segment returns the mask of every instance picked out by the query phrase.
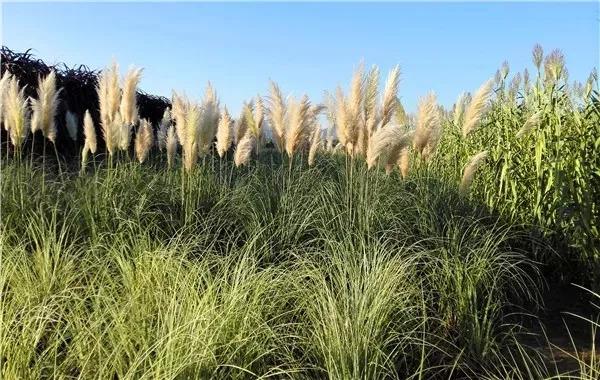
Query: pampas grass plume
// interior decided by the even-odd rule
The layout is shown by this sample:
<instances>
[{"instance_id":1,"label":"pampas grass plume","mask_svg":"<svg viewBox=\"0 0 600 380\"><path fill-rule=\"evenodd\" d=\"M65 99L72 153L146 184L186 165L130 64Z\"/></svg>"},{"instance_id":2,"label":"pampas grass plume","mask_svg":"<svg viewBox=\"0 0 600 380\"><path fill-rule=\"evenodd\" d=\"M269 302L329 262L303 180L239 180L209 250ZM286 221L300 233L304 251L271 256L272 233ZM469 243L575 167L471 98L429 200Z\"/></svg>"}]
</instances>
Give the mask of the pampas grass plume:
<instances>
[{"instance_id":1,"label":"pampas grass plume","mask_svg":"<svg viewBox=\"0 0 600 380\"><path fill-rule=\"evenodd\" d=\"M84 114L83 124L84 138L85 136L84 151L86 146L92 153L96 153L97 147L97 141L96 132L90 112L87 109Z\"/></svg>"},{"instance_id":2,"label":"pampas grass plume","mask_svg":"<svg viewBox=\"0 0 600 380\"><path fill-rule=\"evenodd\" d=\"M474 95L464 114L464 119L462 129L462 135L465 137L478 127L485 113L487 107L487 103L492 94L494 79L490 79L483 84L481 86Z\"/></svg>"},{"instance_id":3,"label":"pampas grass plume","mask_svg":"<svg viewBox=\"0 0 600 380\"><path fill-rule=\"evenodd\" d=\"M218 156L222 158L226 153L229 149L232 143L232 127L233 121L226 107L225 107L221 115L218 125L216 137L216 144Z\"/></svg>"},{"instance_id":4,"label":"pampas grass plume","mask_svg":"<svg viewBox=\"0 0 600 380\"><path fill-rule=\"evenodd\" d=\"M441 127L441 122L438 108L436 103L437 99L435 93L431 92L424 97L420 99L418 107L415 134L414 133L413 145L414 149L420 154L422 154L424 150L428 145L431 146L432 137L434 137Z\"/></svg>"},{"instance_id":5,"label":"pampas grass plume","mask_svg":"<svg viewBox=\"0 0 600 380\"><path fill-rule=\"evenodd\" d=\"M147 119L142 119L136 135L135 144L135 152L138 160L141 164L147 159L149 152L153 144L153 132L151 123Z\"/></svg>"},{"instance_id":6,"label":"pampas grass plume","mask_svg":"<svg viewBox=\"0 0 600 380\"><path fill-rule=\"evenodd\" d=\"M311 136L310 143L309 153L308 158L308 165L313 166L315 161L316 155L320 147L321 143L321 127L319 124L315 124L313 132Z\"/></svg>"},{"instance_id":7,"label":"pampas grass plume","mask_svg":"<svg viewBox=\"0 0 600 380\"><path fill-rule=\"evenodd\" d=\"M382 118L381 122L382 126L384 126L391 121L393 115L397 108L398 101L397 94L399 85L400 75L400 68L397 64L389 73L385 85L383 94L382 103Z\"/></svg>"},{"instance_id":8,"label":"pampas grass plume","mask_svg":"<svg viewBox=\"0 0 600 380\"><path fill-rule=\"evenodd\" d=\"M487 151L482 151L471 158L468 163L465 167L459 189L460 194L464 196L468 194L470 187L472 183L477 170L487 157L488 153Z\"/></svg>"},{"instance_id":9,"label":"pampas grass plume","mask_svg":"<svg viewBox=\"0 0 600 380\"><path fill-rule=\"evenodd\" d=\"M29 131L28 125L29 123L29 116L28 101L25 96L25 87L21 88L19 86L17 78L14 76L7 81L7 85L3 107L4 107L4 119L5 127L9 132L11 142L15 148L19 149L25 140Z\"/></svg>"},{"instance_id":10,"label":"pampas grass plume","mask_svg":"<svg viewBox=\"0 0 600 380\"><path fill-rule=\"evenodd\" d=\"M44 78L38 78L37 99L31 99L32 114L31 127L32 131L41 130L44 136L54 144L56 140L57 130L55 119L58 103L58 97L61 90L56 90L56 75L53 70Z\"/></svg>"},{"instance_id":11,"label":"pampas grass plume","mask_svg":"<svg viewBox=\"0 0 600 380\"><path fill-rule=\"evenodd\" d=\"M124 78L120 108L120 112L123 122L127 125L135 125L138 121L137 92L138 85L141 79L142 69L140 68L130 68Z\"/></svg>"},{"instance_id":12,"label":"pampas grass plume","mask_svg":"<svg viewBox=\"0 0 600 380\"><path fill-rule=\"evenodd\" d=\"M526 136L530 133L532 129L536 128L540 125L541 121L542 112L541 109L530 116L516 134L516 137L520 139Z\"/></svg>"},{"instance_id":13,"label":"pampas grass plume","mask_svg":"<svg viewBox=\"0 0 600 380\"><path fill-rule=\"evenodd\" d=\"M249 162L250 157L255 144L256 138L252 133L246 133L239 142L235 149L234 158L234 162L237 167L245 165Z\"/></svg>"},{"instance_id":14,"label":"pampas grass plume","mask_svg":"<svg viewBox=\"0 0 600 380\"><path fill-rule=\"evenodd\" d=\"M276 147L280 153L283 153L285 146L285 130L286 104L280 89L275 82L271 81L270 84L270 95L268 111L269 118L271 127L273 131L273 139Z\"/></svg>"},{"instance_id":15,"label":"pampas grass plume","mask_svg":"<svg viewBox=\"0 0 600 380\"><path fill-rule=\"evenodd\" d=\"M168 168L171 168L173 166L177 149L177 143L178 145L177 137L174 126L172 125L167 129L166 146L167 158Z\"/></svg>"}]
</instances>

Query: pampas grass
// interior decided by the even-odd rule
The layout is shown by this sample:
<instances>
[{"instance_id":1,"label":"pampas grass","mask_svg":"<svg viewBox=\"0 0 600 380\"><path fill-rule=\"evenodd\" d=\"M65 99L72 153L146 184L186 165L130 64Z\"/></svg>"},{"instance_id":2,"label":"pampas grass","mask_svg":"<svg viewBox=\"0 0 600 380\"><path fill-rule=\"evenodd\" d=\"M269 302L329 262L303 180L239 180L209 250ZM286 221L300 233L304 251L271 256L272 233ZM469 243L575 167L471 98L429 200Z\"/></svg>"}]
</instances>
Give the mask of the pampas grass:
<instances>
[{"instance_id":1,"label":"pampas grass","mask_svg":"<svg viewBox=\"0 0 600 380\"><path fill-rule=\"evenodd\" d=\"M488 153L487 151L482 151L471 158L463 171L462 179L460 184L459 191L461 195L466 196L472 183L477 170L487 157Z\"/></svg>"},{"instance_id":2,"label":"pampas grass","mask_svg":"<svg viewBox=\"0 0 600 380\"><path fill-rule=\"evenodd\" d=\"M84 114L83 123L83 129L85 141L84 146L82 150L81 167L81 173L84 173L87 162L87 158L89 153L95 154L97 149L97 140L95 128L90 112L87 109Z\"/></svg>"},{"instance_id":3,"label":"pampas grass","mask_svg":"<svg viewBox=\"0 0 600 380\"><path fill-rule=\"evenodd\" d=\"M364 114L362 116L363 125L361 125L359 129L358 148L361 154L364 154L368 146L369 140L375 129L380 116L377 103L379 80L379 70L377 66L373 66L368 75L366 80L363 105L364 105L363 110Z\"/></svg>"},{"instance_id":4,"label":"pampas grass","mask_svg":"<svg viewBox=\"0 0 600 380\"><path fill-rule=\"evenodd\" d=\"M141 79L142 69L140 68L130 68L125 76L123 80L121 101L119 110L124 124L130 127L138 123L137 92L137 88Z\"/></svg>"},{"instance_id":5,"label":"pampas grass","mask_svg":"<svg viewBox=\"0 0 600 380\"><path fill-rule=\"evenodd\" d=\"M136 135L135 144L135 150L136 156L139 162L142 163L147 159L150 150L153 144L153 131L151 123L147 119L142 119Z\"/></svg>"},{"instance_id":6,"label":"pampas grass","mask_svg":"<svg viewBox=\"0 0 600 380\"><path fill-rule=\"evenodd\" d=\"M351 83L346 107L348 116L347 121L348 122L346 144L352 154L356 153L358 144L361 115L365 85L364 74L364 67L362 63L355 71Z\"/></svg>"},{"instance_id":7,"label":"pampas grass","mask_svg":"<svg viewBox=\"0 0 600 380\"><path fill-rule=\"evenodd\" d=\"M202 114L201 113L201 107L197 104L190 104L187 108L185 121L183 127L183 131L181 143L183 150L184 159L183 157L185 170L189 172L192 170L196 163L198 158L198 144L200 137L199 133Z\"/></svg>"},{"instance_id":8,"label":"pampas grass","mask_svg":"<svg viewBox=\"0 0 600 380\"><path fill-rule=\"evenodd\" d=\"M7 69L0 79L0 122L4 124L4 127L7 131L7 126L4 122L4 107L5 99L8 88L12 75Z\"/></svg>"},{"instance_id":9,"label":"pampas grass","mask_svg":"<svg viewBox=\"0 0 600 380\"><path fill-rule=\"evenodd\" d=\"M17 78L13 76L7 81L7 85L3 107L4 107L4 123L9 133L12 145L15 147L15 155L19 152L23 143L25 140L29 131L29 114L28 101L25 96L25 87L21 88L19 86Z\"/></svg>"},{"instance_id":10,"label":"pampas grass","mask_svg":"<svg viewBox=\"0 0 600 380\"><path fill-rule=\"evenodd\" d=\"M226 106L223 111L219 120L216 137L216 146L219 157L223 158L223 157L229 149L232 143L232 127L233 121Z\"/></svg>"},{"instance_id":11,"label":"pampas grass","mask_svg":"<svg viewBox=\"0 0 600 380\"><path fill-rule=\"evenodd\" d=\"M540 123L541 123L541 119L543 112L541 109L530 116L516 134L516 137L520 139L525 137L530 133L532 129L539 127Z\"/></svg>"},{"instance_id":12,"label":"pampas grass","mask_svg":"<svg viewBox=\"0 0 600 380\"><path fill-rule=\"evenodd\" d=\"M414 131L410 131L405 133L400 137L395 137L395 143L389 147L385 154L384 158L386 174L390 174L398 163L401 157L402 152L408 149L413 140L414 136Z\"/></svg>"},{"instance_id":13,"label":"pampas grass","mask_svg":"<svg viewBox=\"0 0 600 380\"><path fill-rule=\"evenodd\" d=\"M96 153L97 147L97 140L95 127L89 110L86 110L84 114L83 125L83 129L85 140L84 146L84 150L89 149L91 153Z\"/></svg>"},{"instance_id":14,"label":"pampas grass","mask_svg":"<svg viewBox=\"0 0 600 380\"><path fill-rule=\"evenodd\" d=\"M202 103L202 114L199 133L198 149L200 154L207 154L211 146L216 135L219 117L219 102L215 91L210 81L207 85Z\"/></svg>"},{"instance_id":15,"label":"pampas grass","mask_svg":"<svg viewBox=\"0 0 600 380\"><path fill-rule=\"evenodd\" d=\"M57 132L55 117L59 100L58 97L61 89L56 90L56 75L53 70L44 78L38 78L37 99L31 99L32 114L31 125L31 131L41 130L43 135L50 141L55 144Z\"/></svg>"},{"instance_id":16,"label":"pampas grass","mask_svg":"<svg viewBox=\"0 0 600 380\"><path fill-rule=\"evenodd\" d=\"M121 101L121 90L119 84L119 75L117 62L113 62L111 66L103 70L98 80L97 90L99 102L100 114L100 120L101 128L108 153L112 157L118 146L120 138L122 120L119 112L119 108Z\"/></svg>"},{"instance_id":17,"label":"pampas grass","mask_svg":"<svg viewBox=\"0 0 600 380\"><path fill-rule=\"evenodd\" d=\"M246 133L242 138L237 145L235 149L234 158L234 162L237 167L243 166L248 164L251 155L255 145L256 140L255 136L251 133Z\"/></svg>"},{"instance_id":18,"label":"pampas grass","mask_svg":"<svg viewBox=\"0 0 600 380\"><path fill-rule=\"evenodd\" d=\"M419 100L417 115L416 126L413 142L414 149L420 154L431 152L437 142L436 136L438 136L441 129L441 123L439 111L437 104L437 98L435 93L431 92ZM429 148L425 151L428 146Z\"/></svg>"},{"instance_id":19,"label":"pampas grass","mask_svg":"<svg viewBox=\"0 0 600 380\"><path fill-rule=\"evenodd\" d=\"M72 141L77 142L78 129L78 125L79 121L77 115L69 110L67 110L65 114L65 122L67 129L68 134Z\"/></svg>"},{"instance_id":20,"label":"pampas grass","mask_svg":"<svg viewBox=\"0 0 600 380\"><path fill-rule=\"evenodd\" d=\"M283 153L285 149L286 109L285 101L279 87L275 82L271 81L270 84L270 94L268 110L268 116L272 130L273 140L277 149L281 153Z\"/></svg>"},{"instance_id":21,"label":"pampas grass","mask_svg":"<svg viewBox=\"0 0 600 380\"><path fill-rule=\"evenodd\" d=\"M465 137L476 129L479 125L486 111L488 102L492 94L493 79L489 79L476 91L464 114L464 121L462 127L462 135Z\"/></svg>"},{"instance_id":22,"label":"pampas grass","mask_svg":"<svg viewBox=\"0 0 600 380\"><path fill-rule=\"evenodd\" d=\"M291 98L289 102L289 123L285 134L286 136L285 144L286 152L290 158L293 156L296 150L304 140L310 132L310 123L311 105L308 96L304 95L300 101L296 101L295 99Z\"/></svg>"},{"instance_id":23,"label":"pampas grass","mask_svg":"<svg viewBox=\"0 0 600 380\"><path fill-rule=\"evenodd\" d=\"M391 120L394 113L397 109L399 104L397 96L400 78L400 66L395 66L389 73L385 85L382 100L381 125L384 126L388 124Z\"/></svg>"},{"instance_id":24,"label":"pampas grass","mask_svg":"<svg viewBox=\"0 0 600 380\"><path fill-rule=\"evenodd\" d=\"M167 163L169 169L173 167L175 158L175 153L176 155L178 141L177 140L177 136L175 130L175 128L172 124L167 131L166 143Z\"/></svg>"},{"instance_id":25,"label":"pampas grass","mask_svg":"<svg viewBox=\"0 0 600 380\"><path fill-rule=\"evenodd\" d=\"M375 165L379 157L387 154L398 144L402 142L405 135L403 127L399 125L388 125L376 131L370 139L366 157L367 166L370 170Z\"/></svg>"},{"instance_id":26,"label":"pampas grass","mask_svg":"<svg viewBox=\"0 0 600 380\"><path fill-rule=\"evenodd\" d=\"M192 102L184 96L180 96L175 91L173 94L172 114L175 119L177 136L183 150L183 160L185 171L190 172L193 168L198 160L200 133L202 118L202 109L201 105Z\"/></svg>"},{"instance_id":27,"label":"pampas grass","mask_svg":"<svg viewBox=\"0 0 600 380\"><path fill-rule=\"evenodd\" d=\"M321 144L321 136L322 132L320 124L315 124L310 140L310 145L308 157L308 165L313 167L315 160L316 156L320 148Z\"/></svg>"},{"instance_id":28,"label":"pampas grass","mask_svg":"<svg viewBox=\"0 0 600 380\"><path fill-rule=\"evenodd\" d=\"M453 113L453 121L455 126L461 126L462 124L465 108L470 101L470 95L466 92L462 92L459 96L454 106Z\"/></svg>"},{"instance_id":29,"label":"pampas grass","mask_svg":"<svg viewBox=\"0 0 600 380\"><path fill-rule=\"evenodd\" d=\"M352 153L353 148L352 141L353 136L352 135L351 121L348 109L347 102L343 93L342 89L338 87L336 94L336 111L335 115L336 129L336 134L340 143L346 149L348 153Z\"/></svg>"},{"instance_id":30,"label":"pampas grass","mask_svg":"<svg viewBox=\"0 0 600 380\"><path fill-rule=\"evenodd\" d=\"M246 115L248 114L248 108L251 106L245 102L242 106L241 112L239 117L234 124L234 142L236 146L246 133L248 129L247 119ZM253 118L248 118L249 122L253 122Z\"/></svg>"},{"instance_id":31,"label":"pampas grass","mask_svg":"<svg viewBox=\"0 0 600 380\"><path fill-rule=\"evenodd\" d=\"M410 165L410 152L409 147L406 147L401 150L399 159L398 164L401 175L403 179L407 178L408 176Z\"/></svg>"}]
</instances>

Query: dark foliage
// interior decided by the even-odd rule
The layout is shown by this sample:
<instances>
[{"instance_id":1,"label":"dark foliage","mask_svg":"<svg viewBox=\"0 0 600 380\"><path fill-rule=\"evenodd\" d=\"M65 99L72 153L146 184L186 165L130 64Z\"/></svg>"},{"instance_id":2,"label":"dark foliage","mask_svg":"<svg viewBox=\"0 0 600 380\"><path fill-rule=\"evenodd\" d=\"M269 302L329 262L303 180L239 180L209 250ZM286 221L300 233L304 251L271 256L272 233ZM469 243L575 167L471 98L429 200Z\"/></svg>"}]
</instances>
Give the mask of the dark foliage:
<instances>
[{"instance_id":1,"label":"dark foliage","mask_svg":"<svg viewBox=\"0 0 600 380\"><path fill-rule=\"evenodd\" d=\"M98 101L96 87L100 70L93 70L84 65L69 67L63 64L48 65L31 54L30 49L23 53L14 52L5 46L0 48L1 56L1 71L2 75L7 71L17 77L21 86L26 86L25 94L33 98L37 97L36 93L38 78L48 75L52 70L56 71L58 88L62 88L57 115L57 148L60 154L67 159L78 155L83 145L83 136L82 123L84 112L89 109L96 126L100 151L104 150L104 145L100 128ZM170 101L165 97L150 95L138 90L137 99L140 117L149 119L156 128L162 117L165 108L170 106ZM79 120L78 141L74 143L70 138L66 128L65 116L67 109L76 114ZM42 153L43 145L48 143L38 131L32 138L30 134L24 151L31 152L31 142L35 137L35 154ZM2 149L8 149L6 132L2 129Z\"/></svg>"}]
</instances>

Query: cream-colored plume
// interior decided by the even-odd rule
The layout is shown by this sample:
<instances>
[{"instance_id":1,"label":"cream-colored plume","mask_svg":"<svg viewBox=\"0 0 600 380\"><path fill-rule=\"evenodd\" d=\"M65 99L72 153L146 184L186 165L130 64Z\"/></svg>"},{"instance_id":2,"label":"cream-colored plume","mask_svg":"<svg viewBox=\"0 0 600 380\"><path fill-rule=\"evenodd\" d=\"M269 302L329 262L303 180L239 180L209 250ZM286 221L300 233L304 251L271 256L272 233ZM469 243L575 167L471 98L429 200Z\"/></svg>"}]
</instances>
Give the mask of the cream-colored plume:
<instances>
[{"instance_id":1,"label":"cream-colored plume","mask_svg":"<svg viewBox=\"0 0 600 380\"><path fill-rule=\"evenodd\" d=\"M270 95L268 111L268 116L269 118L273 136L272 137L278 152L283 153L285 148L285 132L286 126L285 122L286 114L286 104L280 89L275 82L271 81L270 84Z\"/></svg>"},{"instance_id":2,"label":"cream-colored plume","mask_svg":"<svg viewBox=\"0 0 600 380\"><path fill-rule=\"evenodd\" d=\"M473 96L464 114L464 119L462 127L462 135L465 137L478 127L487 109L488 102L492 94L494 79L490 79L481 86Z\"/></svg>"},{"instance_id":3,"label":"cream-colored plume","mask_svg":"<svg viewBox=\"0 0 600 380\"><path fill-rule=\"evenodd\" d=\"M90 149L89 152L96 153L97 147L97 140L95 127L89 110L86 110L84 114L83 125L83 129L85 140L84 146L84 150Z\"/></svg>"},{"instance_id":4,"label":"cream-colored plume","mask_svg":"<svg viewBox=\"0 0 600 380\"><path fill-rule=\"evenodd\" d=\"M405 148L401 150L400 155L398 162L398 164L402 178L406 178L408 176L410 164L410 160L409 156L410 152L409 147L405 147Z\"/></svg>"},{"instance_id":5,"label":"cream-colored plume","mask_svg":"<svg viewBox=\"0 0 600 380\"><path fill-rule=\"evenodd\" d=\"M181 143L183 150L183 154L184 166L186 171L191 171L197 162L199 149L198 149L200 125L202 118L201 107L197 104L190 104L187 110Z\"/></svg>"},{"instance_id":6,"label":"cream-colored plume","mask_svg":"<svg viewBox=\"0 0 600 380\"><path fill-rule=\"evenodd\" d=\"M348 153L352 153L353 150L351 122L346 99L340 87L338 87L336 94L336 110L335 114L336 128L336 133L339 141L348 152Z\"/></svg>"},{"instance_id":7,"label":"cream-colored plume","mask_svg":"<svg viewBox=\"0 0 600 380\"><path fill-rule=\"evenodd\" d=\"M399 125L389 125L375 131L369 142L366 161L369 169L375 165L379 157L383 156L386 157L399 151L403 147L410 144L412 140L412 134L406 133L404 127ZM395 163L396 159L391 159Z\"/></svg>"},{"instance_id":8,"label":"cream-colored plume","mask_svg":"<svg viewBox=\"0 0 600 380\"><path fill-rule=\"evenodd\" d=\"M234 162L237 167L245 165L249 162L250 157L254 148L256 140L255 136L251 133L246 133L241 139L237 145L235 149L234 158Z\"/></svg>"},{"instance_id":9,"label":"cream-colored plume","mask_svg":"<svg viewBox=\"0 0 600 380\"><path fill-rule=\"evenodd\" d=\"M122 121L119 111L119 106L121 102L121 90L119 84L119 71L117 63L113 62L111 66L103 70L98 80L97 90L99 102L100 114L100 124L107 150L111 156L117 148L120 140Z\"/></svg>"},{"instance_id":10,"label":"cream-colored plume","mask_svg":"<svg viewBox=\"0 0 600 380\"><path fill-rule=\"evenodd\" d=\"M141 79L142 69L140 68L130 68L125 76L123 80L122 95L120 105L120 113L124 124L131 126L137 124L138 120L137 93L137 88Z\"/></svg>"},{"instance_id":11,"label":"cream-colored plume","mask_svg":"<svg viewBox=\"0 0 600 380\"><path fill-rule=\"evenodd\" d=\"M522 138L526 136L530 133L532 129L537 128L540 124L542 115L543 113L541 109L530 116L516 134L517 139L518 138Z\"/></svg>"},{"instance_id":12,"label":"cream-colored plume","mask_svg":"<svg viewBox=\"0 0 600 380\"><path fill-rule=\"evenodd\" d=\"M226 107L224 109L219 120L216 137L216 146L218 155L222 158L226 153L229 149L232 143L232 127L233 121Z\"/></svg>"},{"instance_id":13,"label":"cream-colored plume","mask_svg":"<svg viewBox=\"0 0 600 380\"><path fill-rule=\"evenodd\" d=\"M286 138L285 145L288 156L292 157L296 150L307 137L310 132L311 122L311 105L308 96L304 95L300 101L296 101L295 99L291 98L289 102L289 120L288 127L285 134Z\"/></svg>"},{"instance_id":14,"label":"cream-colored plume","mask_svg":"<svg viewBox=\"0 0 600 380\"><path fill-rule=\"evenodd\" d=\"M41 130L44 136L53 143L55 143L57 134L57 130L55 118L59 100L58 97L61 89L56 90L56 75L53 70L44 78L38 78L37 99L31 99L32 114L31 125L31 131Z\"/></svg>"},{"instance_id":15,"label":"cream-colored plume","mask_svg":"<svg viewBox=\"0 0 600 380\"><path fill-rule=\"evenodd\" d=\"M423 154L425 148L429 146L432 147L428 151L434 149L437 142L435 138L441 129L441 122L435 93L431 92L424 97L420 99L418 107L415 133L413 140L413 147L419 154Z\"/></svg>"},{"instance_id":16,"label":"cream-colored plume","mask_svg":"<svg viewBox=\"0 0 600 380\"><path fill-rule=\"evenodd\" d=\"M12 75L7 69L0 79L0 121L4 124L4 128L8 131L7 126L4 122L4 107L5 99L9 84Z\"/></svg>"},{"instance_id":17,"label":"cream-colored plume","mask_svg":"<svg viewBox=\"0 0 600 380\"><path fill-rule=\"evenodd\" d=\"M384 126L388 124L391 120L394 113L397 109L398 101L397 94L399 85L400 75L400 66L395 66L389 73L385 84L382 101L382 108L381 125Z\"/></svg>"},{"instance_id":18,"label":"cream-colored plume","mask_svg":"<svg viewBox=\"0 0 600 380\"><path fill-rule=\"evenodd\" d=\"M142 163L147 159L150 150L153 144L153 131L151 123L145 119L141 119L140 125L136 134L135 145L135 150L136 156L139 162Z\"/></svg>"},{"instance_id":19,"label":"cream-colored plume","mask_svg":"<svg viewBox=\"0 0 600 380\"><path fill-rule=\"evenodd\" d=\"M4 107L4 123L9 133L12 145L19 151L28 134L29 130L29 112L28 101L24 95L25 87L21 88L19 86L17 78L13 76L7 81L7 85L3 107Z\"/></svg>"},{"instance_id":20,"label":"cream-colored plume","mask_svg":"<svg viewBox=\"0 0 600 380\"><path fill-rule=\"evenodd\" d=\"M217 131L219 116L219 102L215 90L209 81L206 88L202 105L202 115L199 134L199 139L198 143L199 153L203 155L207 154L214 140Z\"/></svg>"},{"instance_id":21,"label":"cream-colored plume","mask_svg":"<svg viewBox=\"0 0 600 380\"><path fill-rule=\"evenodd\" d=\"M488 153L487 151L482 151L471 158L468 163L464 169L459 191L463 196L468 194L471 183L472 183L477 170L487 157Z\"/></svg>"},{"instance_id":22,"label":"cream-colored plume","mask_svg":"<svg viewBox=\"0 0 600 380\"><path fill-rule=\"evenodd\" d=\"M166 146L167 158L168 168L171 168L174 164L175 156L177 149L177 143L178 145L177 136L175 131L175 127L172 125L167 129Z\"/></svg>"},{"instance_id":23,"label":"cream-colored plume","mask_svg":"<svg viewBox=\"0 0 600 380\"><path fill-rule=\"evenodd\" d=\"M321 127L318 123L314 125L313 131L311 135L309 153L308 158L308 162L309 166L313 166L315 161L316 156L320 148L321 144L321 136L322 132Z\"/></svg>"},{"instance_id":24,"label":"cream-colored plume","mask_svg":"<svg viewBox=\"0 0 600 380\"><path fill-rule=\"evenodd\" d=\"M462 126L462 124L465 108L469 101L469 96L467 92L462 92L459 96L454 106L453 113L453 121L456 126Z\"/></svg>"}]
</instances>

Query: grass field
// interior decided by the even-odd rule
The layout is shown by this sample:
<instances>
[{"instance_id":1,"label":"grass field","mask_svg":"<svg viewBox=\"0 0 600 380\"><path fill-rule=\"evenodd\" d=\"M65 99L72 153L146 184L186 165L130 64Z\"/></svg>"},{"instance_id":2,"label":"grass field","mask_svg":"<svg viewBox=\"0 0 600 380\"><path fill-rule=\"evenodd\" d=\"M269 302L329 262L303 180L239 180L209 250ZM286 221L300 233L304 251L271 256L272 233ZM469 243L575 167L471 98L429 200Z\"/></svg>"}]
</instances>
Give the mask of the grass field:
<instances>
[{"instance_id":1,"label":"grass field","mask_svg":"<svg viewBox=\"0 0 600 380\"><path fill-rule=\"evenodd\" d=\"M117 69L106 69L98 82L99 118L79 114L84 141L79 158L64 160L56 149L55 101L60 97L46 81L32 105L32 115L16 81L7 80L3 119L12 143L2 156L0 260L0 377L5 379L72 378L126 379L249 378L414 379L459 378L494 379L600 378L600 359L597 352L598 309L586 316L590 341L585 352L554 346L547 340L548 349L562 351L571 363L567 370L543 349L526 343L543 305L548 280L577 283L591 289L588 296L597 302L600 261L598 248L600 109L597 78L592 74L587 85L568 85L560 53L552 52L544 61L533 53L539 72L535 79L508 79L508 66L470 96L462 97L451 111L438 106L433 93L423 98L415 116L405 114L397 96L399 72L391 71L379 97L379 71L356 72L349 88L315 106L307 98L286 100L275 83L268 98L246 103L238 120L221 107L211 87L200 105L174 93L171 116L155 128L137 116L134 94L140 74L130 70L120 88ZM29 129L45 140L44 155L27 155ZM320 114L328 116L330 129L321 136Z\"/></svg>"}]
</instances>

